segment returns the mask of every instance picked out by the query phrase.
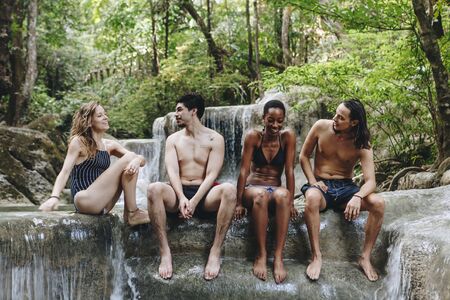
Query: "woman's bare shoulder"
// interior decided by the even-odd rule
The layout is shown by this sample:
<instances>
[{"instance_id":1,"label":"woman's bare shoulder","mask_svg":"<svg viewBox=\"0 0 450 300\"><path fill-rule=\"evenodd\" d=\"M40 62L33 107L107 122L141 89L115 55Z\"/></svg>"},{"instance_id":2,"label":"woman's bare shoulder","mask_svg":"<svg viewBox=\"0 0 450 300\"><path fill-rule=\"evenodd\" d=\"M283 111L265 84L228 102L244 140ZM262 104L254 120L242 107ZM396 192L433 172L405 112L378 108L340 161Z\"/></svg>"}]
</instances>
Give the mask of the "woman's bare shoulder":
<instances>
[{"instance_id":1,"label":"woman's bare shoulder","mask_svg":"<svg viewBox=\"0 0 450 300\"><path fill-rule=\"evenodd\" d=\"M258 143L261 138L262 132L256 129L252 128L247 131L245 137L245 141L249 142Z\"/></svg>"},{"instance_id":2,"label":"woman's bare shoulder","mask_svg":"<svg viewBox=\"0 0 450 300\"><path fill-rule=\"evenodd\" d=\"M83 144L80 137L76 135L76 136L71 137L69 143L69 148L81 148Z\"/></svg>"},{"instance_id":3,"label":"woman's bare shoulder","mask_svg":"<svg viewBox=\"0 0 450 300\"><path fill-rule=\"evenodd\" d=\"M284 137L288 137L295 138L296 136L295 132L294 130L290 128L287 128L281 131L281 135Z\"/></svg>"},{"instance_id":4,"label":"woman's bare shoulder","mask_svg":"<svg viewBox=\"0 0 450 300\"><path fill-rule=\"evenodd\" d=\"M106 147L109 148L113 148L118 146L116 145L120 145L120 143L118 141L110 139L107 139L103 138L102 140Z\"/></svg>"}]
</instances>

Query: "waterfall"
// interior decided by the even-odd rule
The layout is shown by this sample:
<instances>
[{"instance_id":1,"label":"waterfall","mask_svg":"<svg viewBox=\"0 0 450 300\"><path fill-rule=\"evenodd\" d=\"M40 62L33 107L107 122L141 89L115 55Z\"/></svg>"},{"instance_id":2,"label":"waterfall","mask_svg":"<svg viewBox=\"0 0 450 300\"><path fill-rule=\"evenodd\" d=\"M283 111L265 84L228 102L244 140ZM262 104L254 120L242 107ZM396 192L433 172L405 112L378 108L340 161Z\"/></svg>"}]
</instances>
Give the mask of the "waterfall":
<instances>
[{"instance_id":1,"label":"waterfall","mask_svg":"<svg viewBox=\"0 0 450 300\"><path fill-rule=\"evenodd\" d=\"M247 130L251 128L255 105L243 105L241 106L215 107L206 108L204 117L202 119L205 126L219 132L224 137L225 143L225 150L224 165L218 181L227 181L236 182L239 171L240 163L244 136Z\"/></svg>"},{"instance_id":2,"label":"waterfall","mask_svg":"<svg viewBox=\"0 0 450 300\"><path fill-rule=\"evenodd\" d=\"M129 140L120 140L119 142L127 149L136 153L143 156L146 160L146 164L140 170L137 183L136 198L138 206L146 208L147 206L146 190L149 183L161 180L160 179L160 155L161 141L158 139L131 139ZM118 203L123 204L123 193ZM112 159L113 162L117 159Z\"/></svg>"},{"instance_id":3,"label":"waterfall","mask_svg":"<svg viewBox=\"0 0 450 300\"><path fill-rule=\"evenodd\" d=\"M38 213L33 217L22 213L20 217L26 220L22 222L14 221L14 217L6 224L1 224L0 273L0 299L73 299L92 298L95 294L100 298L109 297L111 286L109 278L113 270L111 262L111 225L107 222L99 222L94 226L68 218L64 218L60 221L52 219L42 220ZM20 213L9 213L10 216L15 214L20 215ZM5 239L5 234L10 239Z\"/></svg>"}]
</instances>

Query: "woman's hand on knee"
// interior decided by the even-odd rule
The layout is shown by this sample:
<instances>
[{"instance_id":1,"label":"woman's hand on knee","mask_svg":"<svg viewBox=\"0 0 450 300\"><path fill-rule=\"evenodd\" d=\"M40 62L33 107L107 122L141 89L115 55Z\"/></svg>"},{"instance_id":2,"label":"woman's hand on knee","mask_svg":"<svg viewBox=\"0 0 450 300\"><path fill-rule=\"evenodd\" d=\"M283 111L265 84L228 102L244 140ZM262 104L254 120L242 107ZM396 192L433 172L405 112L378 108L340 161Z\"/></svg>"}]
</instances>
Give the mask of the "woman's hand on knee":
<instances>
[{"instance_id":1,"label":"woman's hand on knee","mask_svg":"<svg viewBox=\"0 0 450 300\"><path fill-rule=\"evenodd\" d=\"M124 170L125 174L132 175L136 174L139 170L140 166L140 160L137 156L135 159L131 160L129 164L128 164Z\"/></svg>"}]
</instances>

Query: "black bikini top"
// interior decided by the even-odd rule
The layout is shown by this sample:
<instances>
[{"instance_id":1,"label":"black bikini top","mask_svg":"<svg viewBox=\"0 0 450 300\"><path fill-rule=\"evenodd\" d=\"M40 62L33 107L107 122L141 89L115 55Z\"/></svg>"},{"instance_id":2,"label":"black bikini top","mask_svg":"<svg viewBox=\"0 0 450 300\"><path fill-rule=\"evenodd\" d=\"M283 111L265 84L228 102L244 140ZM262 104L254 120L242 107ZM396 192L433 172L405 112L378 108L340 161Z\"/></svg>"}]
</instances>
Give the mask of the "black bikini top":
<instances>
[{"instance_id":1,"label":"black bikini top","mask_svg":"<svg viewBox=\"0 0 450 300\"><path fill-rule=\"evenodd\" d=\"M281 135L278 135L279 145L280 146L278 151L276 155L274 156L270 162L268 162L263 152L262 147L264 135L264 133L263 132L260 146L257 148L253 155L253 159L252 160L255 165L260 166L270 165L277 166L284 166L285 162L285 152L282 146L281 139Z\"/></svg>"}]
</instances>

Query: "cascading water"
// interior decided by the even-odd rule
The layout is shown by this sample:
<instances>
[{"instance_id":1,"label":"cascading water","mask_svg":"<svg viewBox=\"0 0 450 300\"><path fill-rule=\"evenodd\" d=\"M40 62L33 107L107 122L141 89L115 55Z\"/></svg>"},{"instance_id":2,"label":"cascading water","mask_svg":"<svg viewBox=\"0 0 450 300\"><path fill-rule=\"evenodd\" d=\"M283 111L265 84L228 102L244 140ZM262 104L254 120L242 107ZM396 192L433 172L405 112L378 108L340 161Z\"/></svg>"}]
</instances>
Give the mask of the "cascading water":
<instances>
[{"instance_id":1,"label":"cascading water","mask_svg":"<svg viewBox=\"0 0 450 300\"><path fill-rule=\"evenodd\" d=\"M0 299L88 299L96 295L100 298L108 297L113 286L109 276L114 273L111 261L112 255L111 250L113 244L111 238L111 226L110 222L101 221L96 224L83 222L77 218L54 215L45 217L39 213L8 213L0 218L0 267ZM17 219L18 214L21 218Z\"/></svg>"},{"instance_id":2,"label":"cascading water","mask_svg":"<svg viewBox=\"0 0 450 300\"><path fill-rule=\"evenodd\" d=\"M220 133L224 137L225 143L225 150L224 165L218 181L227 181L236 182L239 171L240 161L242 149L243 137L248 129L251 127L255 105L247 105L243 106L217 107L206 108L203 120L204 125Z\"/></svg>"},{"instance_id":3,"label":"cascading water","mask_svg":"<svg viewBox=\"0 0 450 300\"><path fill-rule=\"evenodd\" d=\"M125 148L143 156L146 160L145 166L141 168L138 177L136 194L137 200L138 205L145 208L147 206L146 195L146 190L149 183L161 180L158 172L160 163L160 148L161 142L157 139L133 139L131 140L124 140L120 141Z\"/></svg>"}]
</instances>

